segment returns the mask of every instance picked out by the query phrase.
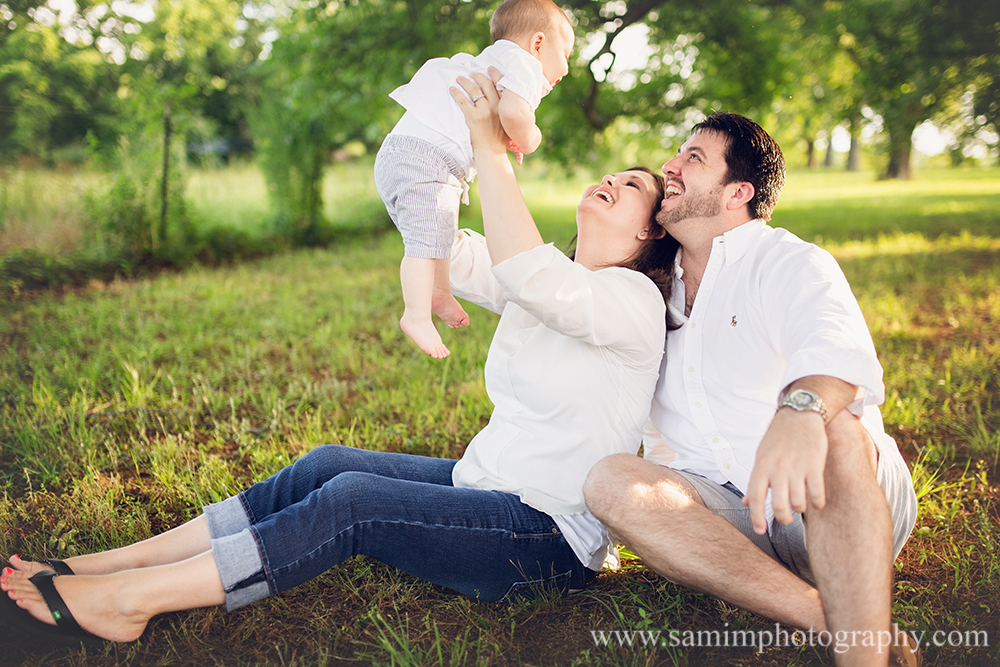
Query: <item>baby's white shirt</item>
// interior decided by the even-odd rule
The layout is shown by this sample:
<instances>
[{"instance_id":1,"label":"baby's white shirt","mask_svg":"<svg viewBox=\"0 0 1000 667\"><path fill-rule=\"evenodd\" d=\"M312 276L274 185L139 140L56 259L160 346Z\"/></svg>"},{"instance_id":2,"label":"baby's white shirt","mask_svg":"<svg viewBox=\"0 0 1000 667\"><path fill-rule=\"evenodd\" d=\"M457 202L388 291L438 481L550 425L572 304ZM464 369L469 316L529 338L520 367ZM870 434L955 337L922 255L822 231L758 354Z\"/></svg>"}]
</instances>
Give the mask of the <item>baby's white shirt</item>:
<instances>
[{"instance_id":1,"label":"baby's white shirt","mask_svg":"<svg viewBox=\"0 0 1000 667\"><path fill-rule=\"evenodd\" d=\"M471 182L476 174L469 131L463 113L449 93L449 86L457 86L456 80L460 76L470 77L473 72L486 73L490 66L496 67L503 75L496 87L520 95L534 111L542 99L552 88L545 78L541 63L518 45L508 40L499 40L476 56L466 53L459 53L449 58L436 58L426 61L409 82L388 95L407 110L391 133L417 137L429 142L447 152L467 171L466 179Z\"/></svg>"}]
</instances>

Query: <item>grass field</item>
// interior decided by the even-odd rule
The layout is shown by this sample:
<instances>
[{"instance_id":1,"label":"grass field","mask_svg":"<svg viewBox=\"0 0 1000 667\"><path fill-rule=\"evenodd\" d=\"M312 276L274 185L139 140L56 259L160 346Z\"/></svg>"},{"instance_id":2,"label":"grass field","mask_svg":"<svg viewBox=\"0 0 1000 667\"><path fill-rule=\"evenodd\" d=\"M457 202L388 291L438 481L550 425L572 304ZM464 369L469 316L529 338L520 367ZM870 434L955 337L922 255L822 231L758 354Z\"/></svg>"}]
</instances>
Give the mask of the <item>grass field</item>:
<instances>
[{"instance_id":1,"label":"grass field","mask_svg":"<svg viewBox=\"0 0 1000 667\"><path fill-rule=\"evenodd\" d=\"M201 505L229 495L280 468L318 443L335 442L374 449L456 457L490 415L481 370L497 317L473 307L471 328L441 332L453 355L438 363L423 356L395 325L402 310L397 272L403 244L392 233L326 250L304 250L231 267L201 269L0 304L0 553L58 557L116 546L159 532L197 515ZM896 564L894 620L911 629L943 632L945 646L925 648L925 665L1000 665L1000 224L1000 170L920 172L910 183L875 182L871 175L792 172L773 222L821 244L839 259L858 297L879 350L889 394L882 415L912 468L921 509L915 531ZM618 573L605 573L583 594L512 605L478 603L359 557L286 594L229 614L217 608L157 617L138 644L96 652L58 651L0 631L0 665L460 665L830 665L824 649L596 646L591 630L768 630L771 622L671 584L633 561ZM545 236L563 246L573 234L572 210L584 183L531 180L523 186ZM229 186L205 177L196 206L211 212L212 192L252 191L245 174ZM989 647L947 646L948 637L986 630ZM234 197L226 214L254 225L249 197ZM370 194L358 194L351 206L371 206ZM477 227L476 202L466 211L468 225Z\"/></svg>"}]
</instances>

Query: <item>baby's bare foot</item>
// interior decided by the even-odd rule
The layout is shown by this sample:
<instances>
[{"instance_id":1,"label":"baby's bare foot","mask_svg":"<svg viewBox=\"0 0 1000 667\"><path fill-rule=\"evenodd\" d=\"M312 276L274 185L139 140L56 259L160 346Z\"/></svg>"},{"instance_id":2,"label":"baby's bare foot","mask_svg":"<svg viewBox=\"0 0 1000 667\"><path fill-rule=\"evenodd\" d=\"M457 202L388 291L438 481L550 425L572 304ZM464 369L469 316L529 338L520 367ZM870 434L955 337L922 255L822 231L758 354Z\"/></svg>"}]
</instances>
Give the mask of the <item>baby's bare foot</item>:
<instances>
[{"instance_id":1,"label":"baby's bare foot","mask_svg":"<svg viewBox=\"0 0 1000 667\"><path fill-rule=\"evenodd\" d=\"M439 334L430 319L429 315L425 318L417 318L405 312L400 321L401 330L418 345L422 351L434 358L439 359L449 356L450 352L443 343Z\"/></svg>"},{"instance_id":2,"label":"baby's bare foot","mask_svg":"<svg viewBox=\"0 0 1000 667\"><path fill-rule=\"evenodd\" d=\"M468 326L470 321L468 315L453 295L448 293L444 294L434 294L432 298L431 307L432 311L452 328Z\"/></svg>"}]
</instances>

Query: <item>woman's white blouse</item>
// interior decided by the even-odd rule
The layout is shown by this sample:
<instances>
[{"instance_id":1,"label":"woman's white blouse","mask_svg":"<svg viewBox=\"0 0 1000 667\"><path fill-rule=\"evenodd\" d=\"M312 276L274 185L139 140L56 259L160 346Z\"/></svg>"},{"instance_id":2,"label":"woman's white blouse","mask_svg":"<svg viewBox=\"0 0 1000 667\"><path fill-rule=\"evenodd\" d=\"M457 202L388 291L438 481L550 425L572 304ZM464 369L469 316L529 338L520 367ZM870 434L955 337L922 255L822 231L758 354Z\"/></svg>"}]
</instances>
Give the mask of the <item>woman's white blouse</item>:
<instances>
[{"instance_id":1,"label":"woman's white blouse","mask_svg":"<svg viewBox=\"0 0 1000 667\"><path fill-rule=\"evenodd\" d=\"M453 473L454 486L497 490L518 495L528 505L554 516L587 513L582 485L595 462L612 453L637 453L659 371L666 331L665 306L660 291L649 278L639 272L617 267L593 271L575 263L550 244L539 246L492 266L483 235L462 229L452 247L451 284L454 295L501 314L485 365L485 385L494 408L488 425L474 437Z\"/></svg>"}]
</instances>

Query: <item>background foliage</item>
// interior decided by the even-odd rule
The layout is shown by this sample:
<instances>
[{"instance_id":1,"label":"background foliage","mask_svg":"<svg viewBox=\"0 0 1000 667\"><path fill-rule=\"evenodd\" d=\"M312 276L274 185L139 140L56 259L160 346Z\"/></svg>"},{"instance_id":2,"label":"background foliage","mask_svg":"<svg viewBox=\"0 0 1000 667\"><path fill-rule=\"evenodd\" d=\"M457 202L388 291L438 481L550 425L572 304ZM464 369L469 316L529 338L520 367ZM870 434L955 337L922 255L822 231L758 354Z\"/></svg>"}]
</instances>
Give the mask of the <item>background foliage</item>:
<instances>
[{"instance_id":1,"label":"background foliage","mask_svg":"<svg viewBox=\"0 0 1000 667\"><path fill-rule=\"evenodd\" d=\"M426 59L485 47L493 3L486 0L275 0L268 2L221 0L154 0L142 4L101 0L7 0L0 3L0 166L0 193L11 189L16 167L90 168L114 175L88 191L81 242L74 252L44 259L19 251L0 279L0 291L52 285L164 267L253 256L290 246L327 245L340 234L325 211L323 182L333 160L372 154L402 112L386 95L409 78ZM656 164L705 112L732 109L757 119L781 142L793 163L834 162L833 137L838 131L851 137L847 169L858 170L866 159L885 178L909 178L913 129L928 119L949 131L956 165L975 154L990 161L1000 155L997 121L1000 66L1000 5L976 0L710 0L570 0L563 5L578 35L570 72L540 107L537 120L546 138L534 159L570 170L640 162ZM264 175L270 210L268 226L254 237L236 227L205 229L184 198L189 166L214 166L253 159ZM378 212L355 224L375 230L389 225L386 216ZM0 251L11 251L2 240L11 214L0 200ZM37 279L24 281L27 266Z\"/></svg>"}]
</instances>

